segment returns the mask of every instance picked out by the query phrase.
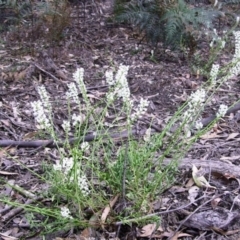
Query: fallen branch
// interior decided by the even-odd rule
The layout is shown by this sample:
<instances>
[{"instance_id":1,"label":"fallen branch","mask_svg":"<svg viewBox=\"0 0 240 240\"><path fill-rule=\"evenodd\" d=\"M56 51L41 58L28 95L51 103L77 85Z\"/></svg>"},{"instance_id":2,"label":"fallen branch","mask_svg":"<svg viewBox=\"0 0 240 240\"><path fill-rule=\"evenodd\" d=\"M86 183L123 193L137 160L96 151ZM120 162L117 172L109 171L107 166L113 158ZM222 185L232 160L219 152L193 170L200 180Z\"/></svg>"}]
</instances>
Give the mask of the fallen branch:
<instances>
[{"instance_id":1,"label":"fallen branch","mask_svg":"<svg viewBox=\"0 0 240 240\"><path fill-rule=\"evenodd\" d=\"M61 147L65 145L64 141L55 143L54 140L42 140L28 141L24 141L4 140L0 140L0 147L9 147L28 148L34 148L45 147L52 148ZM136 130L132 130L131 132L125 131L121 132L121 133L103 134L104 135L96 134L89 134L83 137L71 138L69 139L68 143L71 145L76 144L74 143L90 142L99 138L105 138L107 139L109 137L115 139L120 139L128 137L132 135L136 134Z\"/></svg>"},{"instance_id":2,"label":"fallen branch","mask_svg":"<svg viewBox=\"0 0 240 240\"><path fill-rule=\"evenodd\" d=\"M240 166L225 162L220 160L216 160L210 159L206 160L194 159L185 158L180 160L179 159L179 163L178 167L181 169L186 168L184 169L189 168L191 169L193 164L198 167L202 167L207 169L205 170L209 169L209 172L214 172L224 175L230 174L230 176L238 178L240 177ZM164 159L163 164L166 165L170 164L173 159Z\"/></svg>"},{"instance_id":3,"label":"fallen branch","mask_svg":"<svg viewBox=\"0 0 240 240\"><path fill-rule=\"evenodd\" d=\"M208 125L210 123L215 119L216 119L216 115L211 115L213 116L210 116L201 120L202 123L204 127ZM233 113L239 110L240 110L240 103L236 103L233 107L229 108L226 114L227 115L231 113Z\"/></svg>"}]
</instances>

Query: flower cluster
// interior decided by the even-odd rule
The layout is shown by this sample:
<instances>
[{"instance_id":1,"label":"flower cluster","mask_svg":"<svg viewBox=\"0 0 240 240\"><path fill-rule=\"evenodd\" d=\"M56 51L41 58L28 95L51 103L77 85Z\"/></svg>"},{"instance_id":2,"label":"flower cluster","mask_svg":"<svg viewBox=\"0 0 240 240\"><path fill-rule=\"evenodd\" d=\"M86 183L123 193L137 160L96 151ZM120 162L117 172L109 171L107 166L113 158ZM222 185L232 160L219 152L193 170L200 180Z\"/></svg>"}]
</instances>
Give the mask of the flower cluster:
<instances>
[{"instance_id":1,"label":"flower cluster","mask_svg":"<svg viewBox=\"0 0 240 240\"><path fill-rule=\"evenodd\" d=\"M130 96L130 90L128 84L127 78L126 77L128 73L129 66L121 65L120 65L114 79L112 71L107 71L106 74L105 73L107 83L111 86L114 86L114 91L109 93L108 92L107 98L109 101L113 101L115 96L115 94L118 98L122 98L123 102L124 102L131 105Z\"/></svg>"},{"instance_id":2,"label":"flower cluster","mask_svg":"<svg viewBox=\"0 0 240 240\"><path fill-rule=\"evenodd\" d=\"M201 121L199 119L198 121L196 121L195 127L198 131L199 130L203 128L203 125Z\"/></svg>"},{"instance_id":3,"label":"flower cluster","mask_svg":"<svg viewBox=\"0 0 240 240\"><path fill-rule=\"evenodd\" d=\"M220 44L220 49L223 49L225 47L226 41L222 39L223 38L219 36L216 29L213 29L213 37L211 42L210 45L211 49L214 45L215 42L216 44L216 42Z\"/></svg>"},{"instance_id":4,"label":"flower cluster","mask_svg":"<svg viewBox=\"0 0 240 240\"><path fill-rule=\"evenodd\" d=\"M73 73L73 77L75 81L76 82L79 89L83 96L86 96L87 92L87 91L84 81L84 69L82 68L78 68L74 74Z\"/></svg>"},{"instance_id":5,"label":"flower cluster","mask_svg":"<svg viewBox=\"0 0 240 240\"><path fill-rule=\"evenodd\" d=\"M51 108L50 99L48 92L46 90L45 86L39 86L37 89L39 95L41 99L43 105L45 109L45 111L47 111L51 112Z\"/></svg>"},{"instance_id":6,"label":"flower cluster","mask_svg":"<svg viewBox=\"0 0 240 240\"><path fill-rule=\"evenodd\" d=\"M149 106L149 101L142 98L140 99L140 103L137 108L136 112L131 115L130 118L133 122L136 118L137 119L144 114L147 110L148 104Z\"/></svg>"},{"instance_id":7,"label":"flower cluster","mask_svg":"<svg viewBox=\"0 0 240 240\"><path fill-rule=\"evenodd\" d=\"M85 119L85 116L83 115L76 115L75 112L72 116L72 122L73 126L77 126L79 124L83 123Z\"/></svg>"},{"instance_id":8,"label":"flower cluster","mask_svg":"<svg viewBox=\"0 0 240 240\"><path fill-rule=\"evenodd\" d=\"M229 70L230 72L230 77L237 76L240 72L240 31L237 31L233 33L235 37L235 53L233 57L233 62L237 61L237 63Z\"/></svg>"},{"instance_id":9,"label":"flower cluster","mask_svg":"<svg viewBox=\"0 0 240 240\"><path fill-rule=\"evenodd\" d=\"M191 136L191 132L189 128L191 125L196 115L196 113L204 104L206 96L206 93L204 89L200 89L190 95L188 104L188 108L186 112L184 112L183 116L184 128L185 134L188 138L189 137ZM199 120L196 127L198 128L202 127L200 123L200 121Z\"/></svg>"},{"instance_id":10,"label":"flower cluster","mask_svg":"<svg viewBox=\"0 0 240 240\"><path fill-rule=\"evenodd\" d=\"M210 80L212 85L214 86L216 83L217 76L219 71L219 66L220 68L219 64L213 64L212 67L210 74Z\"/></svg>"},{"instance_id":11,"label":"flower cluster","mask_svg":"<svg viewBox=\"0 0 240 240\"><path fill-rule=\"evenodd\" d=\"M66 120L63 120L62 128L63 128L65 132L69 132L70 130L70 122Z\"/></svg>"},{"instance_id":12,"label":"flower cluster","mask_svg":"<svg viewBox=\"0 0 240 240\"><path fill-rule=\"evenodd\" d=\"M84 77L84 69L82 68L78 68L74 74L73 73L73 78L75 82L73 82L69 84L68 85L69 90L66 95L67 95L67 98L73 98L74 102L80 105L80 103L78 95L79 95L78 90L80 91L83 96L84 99L87 100L87 90L83 79Z\"/></svg>"},{"instance_id":13,"label":"flower cluster","mask_svg":"<svg viewBox=\"0 0 240 240\"><path fill-rule=\"evenodd\" d=\"M47 129L51 127L50 120L49 121L50 117L52 108L49 98L50 100L50 98L44 86L39 86L37 89L38 92L41 100L36 101L31 103L32 108L33 110L33 114L37 123L38 123L37 127L40 129Z\"/></svg>"},{"instance_id":14,"label":"flower cluster","mask_svg":"<svg viewBox=\"0 0 240 240\"><path fill-rule=\"evenodd\" d=\"M236 31L232 34L234 34L235 40L235 53L233 58L234 60L240 58L240 31Z\"/></svg>"},{"instance_id":15,"label":"flower cluster","mask_svg":"<svg viewBox=\"0 0 240 240\"><path fill-rule=\"evenodd\" d=\"M240 62L238 62L235 66L230 69L230 77L232 77L237 76L240 72Z\"/></svg>"},{"instance_id":16,"label":"flower cluster","mask_svg":"<svg viewBox=\"0 0 240 240\"><path fill-rule=\"evenodd\" d=\"M90 148L90 146L88 142L83 142L83 144L82 142L80 146L83 151L88 151Z\"/></svg>"},{"instance_id":17,"label":"flower cluster","mask_svg":"<svg viewBox=\"0 0 240 240\"><path fill-rule=\"evenodd\" d=\"M114 75L113 77L113 72L110 70L109 70L105 72L106 82L111 86L113 86L115 84Z\"/></svg>"},{"instance_id":18,"label":"flower cluster","mask_svg":"<svg viewBox=\"0 0 240 240\"><path fill-rule=\"evenodd\" d=\"M81 191L84 196L88 196L90 193L90 191L88 181L86 176L84 175L78 175L82 173L77 173L77 182L79 187ZM73 182L73 176L72 178L71 176L70 181L72 180Z\"/></svg>"},{"instance_id":19,"label":"flower cluster","mask_svg":"<svg viewBox=\"0 0 240 240\"><path fill-rule=\"evenodd\" d=\"M75 112L72 116L72 126L76 127L77 126L82 123L83 123L84 119L85 121L85 116L83 115L76 115ZM62 125L61 125L65 132L68 133L71 129L71 122L67 120L63 120L63 121Z\"/></svg>"},{"instance_id":20,"label":"flower cluster","mask_svg":"<svg viewBox=\"0 0 240 240\"><path fill-rule=\"evenodd\" d=\"M127 104L128 110L131 110L133 106L133 102L130 98L130 90L128 84L127 78L127 74L130 66L120 65L115 77L114 76L112 71L110 70L105 73L106 81L109 85L109 86L113 87L111 90L107 95L107 100L110 102L114 101L115 97L120 98L122 98L123 102ZM129 119L129 123L132 121L136 120L138 118L147 111L147 106L148 108L149 103L148 101L141 98L138 106L135 113L131 114L131 115Z\"/></svg>"},{"instance_id":21,"label":"flower cluster","mask_svg":"<svg viewBox=\"0 0 240 240\"><path fill-rule=\"evenodd\" d=\"M221 117L225 116L226 112L227 114L228 107L226 105L222 104L221 104L216 115L218 118Z\"/></svg>"},{"instance_id":22,"label":"flower cluster","mask_svg":"<svg viewBox=\"0 0 240 240\"><path fill-rule=\"evenodd\" d=\"M67 218L73 219L72 218L72 217L70 213L70 210L66 207L61 207L61 213L62 217Z\"/></svg>"},{"instance_id":23,"label":"flower cluster","mask_svg":"<svg viewBox=\"0 0 240 240\"><path fill-rule=\"evenodd\" d=\"M68 84L69 91L66 93L67 98L72 98L75 103L80 104L80 103L78 95L78 91L75 83L71 82L73 83Z\"/></svg>"},{"instance_id":24,"label":"flower cluster","mask_svg":"<svg viewBox=\"0 0 240 240\"><path fill-rule=\"evenodd\" d=\"M200 105L202 106L205 101L206 95L206 93L204 89L200 89L198 90L194 93L193 93L190 95L188 104L190 108L198 107Z\"/></svg>"},{"instance_id":25,"label":"flower cluster","mask_svg":"<svg viewBox=\"0 0 240 240\"><path fill-rule=\"evenodd\" d=\"M56 164L53 165L53 169L56 171L60 171L64 173L66 176L69 173L72 168L74 164L74 160L71 156L71 158L63 158L61 162L58 160L57 159Z\"/></svg>"},{"instance_id":26,"label":"flower cluster","mask_svg":"<svg viewBox=\"0 0 240 240\"><path fill-rule=\"evenodd\" d=\"M62 158L64 159L60 162L61 161L56 161L56 164L53 165L53 169L56 171L60 171L61 172L66 176L69 174L71 174L69 180L71 182L75 182L75 178L76 180L78 185L83 195L86 196L90 193L89 187L86 176L81 173L80 166L79 164L75 164L74 166L74 160L71 156L71 158ZM75 174L73 170L72 172L73 167L76 169ZM84 149L85 150L87 146L86 147L86 143ZM66 180L68 179L66 178L65 178Z\"/></svg>"},{"instance_id":27,"label":"flower cluster","mask_svg":"<svg viewBox=\"0 0 240 240\"><path fill-rule=\"evenodd\" d=\"M44 109L43 104L40 100L38 101L32 102L31 104L33 111L34 116L37 123L38 123L37 128L42 129L49 129L51 126L50 122L44 110L45 108Z\"/></svg>"}]
</instances>

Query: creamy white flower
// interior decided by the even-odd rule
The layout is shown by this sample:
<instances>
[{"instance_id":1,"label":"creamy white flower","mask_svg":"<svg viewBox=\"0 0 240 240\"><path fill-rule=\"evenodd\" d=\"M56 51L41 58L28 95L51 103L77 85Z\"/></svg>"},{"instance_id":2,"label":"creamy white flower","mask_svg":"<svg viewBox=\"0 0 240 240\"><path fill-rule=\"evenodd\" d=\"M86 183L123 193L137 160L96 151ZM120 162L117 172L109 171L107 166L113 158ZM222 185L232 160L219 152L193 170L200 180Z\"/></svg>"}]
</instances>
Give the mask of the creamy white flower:
<instances>
[{"instance_id":1,"label":"creamy white flower","mask_svg":"<svg viewBox=\"0 0 240 240\"><path fill-rule=\"evenodd\" d=\"M229 74L231 78L232 77L239 75L237 74L240 74L240 60L236 65L229 70Z\"/></svg>"},{"instance_id":2,"label":"creamy white flower","mask_svg":"<svg viewBox=\"0 0 240 240\"><path fill-rule=\"evenodd\" d=\"M221 43L221 47L220 45L221 49L224 49L226 44L226 41L222 40Z\"/></svg>"},{"instance_id":3,"label":"creamy white flower","mask_svg":"<svg viewBox=\"0 0 240 240\"><path fill-rule=\"evenodd\" d=\"M83 115L76 115L75 112L72 116L72 119L73 123L72 121L73 126L75 126L79 124L83 123L84 119L85 121L85 116Z\"/></svg>"},{"instance_id":4,"label":"creamy white flower","mask_svg":"<svg viewBox=\"0 0 240 240\"><path fill-rule=\"evenodd\" d=\"M130 99L130 90L128 86L123 86L122 84L122 87L117 90L117 94L119 98L122 97L123 102L128 103L128 102Z\"/></svg>"},{"instance_id":5,"label":"creamy white flower","mask_svg":"<svg viewBox=\"0 0 240 240\"><path fill-rule=\"evenodd\" d=\"M70 122L66 120L63 120L63 124L61 125L65 132L69 132L71 127L70 126Z\"/></svg>"},{"instance_id":6,"label":"creamy white flower","mask_svg":"<svg viewBox=\"0 0 240 240\"><path fill-rule=\"evenodd\" d=\"M64 174L68 174L71 169L72 169L74 164L74 160L71 156L70 158L63 158L62 163L62 169L64 170Z\"/></svg>"},{"instance_id":7,"label":"creamy white flower","mask_svg":"<svg viewBox=\"0 0 240 240\"><path fill-rule=\"evenodd\" d=\"M217 74L218 76L219 66L220 68L219 64L213 64L212 67L210 74L210 80L213 85L214 85L216 84Z\"/></svg>"},{"instance_id":8,"label":"creamy white flower","mask_svg":"<svg viewBox=\"0 0 240 240\"><path fill-rule=\"evenodd\" d=\"M217 117L221 117L225 116L226 112L227 114L228 107L226 105L222 104L221 104L218 111L216 115Z\"/></svg>"},{"instance_id":9,"label":"creamy white flower","mask_svg":"<svg viewBox=\"0 0 240 240\"><path fill-rule=\"evenodd\" d=\"M76 173L72 172L72 174L69 179L70 182L75 183L79 186L80 189L84 196L90 195L88 194L90 193L89 184L87 178L82 172L79 164L76 164L75 166L76 170L75 168Z\"/></svg>"},{"instance_id":10,"label":"creamy white flower","mask_svg":"<svg viewBox=\"0 0 240 240\"><path fill-rule=\"evenodd\" d=\"M116 82L113 76L113 71L109 70L108 71L107 70L105 74L106 80L106 82L111 86L115 84Z\"/></svg>"},{"instance_id":11,"label":"creamy white flower","mask_svg":"<svg viewBox=\"0 0 240 240\"><path fill-rule=\"evenodd\" d=\"M206 93L204 89L200 89L190 95L189 99L190 101L190 105L196 106L205 102Z\"/></svg>"},{"instance_id":12,"label":"creamy white flower","mask_svg":"<svg viewBox=\"0 0 240 240\"><path fill-rule=\"evenodd\" d=\"M125 84L127 73L128 75L129 66L123 65L121 63L115 77L115 81L120 83L124 85Z\"/></svg>"},{"instance_id":13,"label":"creamy white flower","mask_svg":"<svg viewBox=\"0 0 240 240\"><path fill-rule=\"evenodd\" d=\"M209 45L211 49L213 47L214 41L215 40L212 40Z\"/></svg>"},{"instance_id":14,"label":"creamy white flower","mask_svg":"<svg viewBox=\"0 0 240 240\"><path fill-rule=\"evenodd\" d=\"M38 86L37 90L40 97L43 105L45 109L45 111L47 111L51 112L52 107L51 109L50 98L48 92L46 90L45 86Z\"/></svg>"},{"instance_id":15,"label":"creamy white flower","mask_svg":"<svg viewBox=\"0 0 240 240\"><path fill-rule=\"evenodd\" d=\"M115 92L109 92L110 93L107 93L106 97L107 99L108 104L109 103L114 101L115 96Z\"/></svg>"},{"instance_id":16,"label":"creamy white flower","mask_svg":"<svg viewBox=\"0 0 240 240\"><path fill-rule=\"evenodd\" d=\"M240 17L238 15L236 18L236 24L238 24L240 20Z\"/></svg>"},{"instance_id":17,"label":"creamy white flower","mask_svg":"<svg viewBox=\"0 0 240 240\"><path fill-rule=\"evenodd\" d=\"M36 126L40 129L47 129L51 127L50 121L49 120L44 111L44 109L43 105L41 101L34 101L36 102L32 102L31 104L33 111L33 112L36 122L40 125Z\"/></svg>"},{"instance_id":18,"label":"creamy white flower","mask_svg":"<svg viewBox=\"0 0 240 240\"><path fill-rule=\"evenodd\" d=\"M88 196L90 192L89 187L89 185L87 179L85 175L81 175L83 176L79 176L78 179L78 183L79 187L82 192L84 196Z\"/></svg>"},{"instance_id":19,"label":"creamy white flower","mask_svg":"<svg viewBox=\"0 0 240 240\"><path fill-rule=\"evenodd\" d=\"M59 160L56 161L56 164L53 165L53 169L56 171L60 171L65 175L66 175L72 170L74 163L74 161L72 157L70 158L63 158L61 161Z\"/></svg>"},{"instance_id":20,"label":"creamy white flower","mask_svg":"<svg viewBox=\"0 0 240 240\"><path fill-rule=\"evenodd\" d=\"M57 159L56 164L53 165L53 169L56 171L62 171L62 164L61 166L59 159L58 161Z\"/></svg>"},{"instance_id":21,"label":"creamy white flower","mask_svg":"<svg viewBox=\"0 0 240 240\"><path fill-rule=\"evenodd\" d=\"M83 151L85 151L89 150L90 146L88 142L83 142L83 144L82 142L80 146Z\"/></svg>"},{"instance_id":22,"label":"creamy white flower","mask_svg":"<svg viewBox=\"0 0 240 240\"><path fill-rule=\"evenodd\" d=\"M234 60L236 60L240 58L240 31L236 31L234 32L233 32L235 39L235 53L233 59Z\"/></svg>"},{"instance_id":23,"label":"creamy white flower","mask_svg":"<svg viewBox=\"0 0 240 240\"><path fill-rule=\"evenodd\" d=\"M84 69L82 68L78 68L74 74L73 73L73 77L78 86L79 89L84 96L86 96L87 92L87 91L84 81L83 76L84 78Z\"/></svg>"},{"instance_id":24,"label":"creamy white flower","mask_svg":"<svg viewBox=\"0 0 240 240\"><path fill-rule=\"evenodd\" d=\"M191 132L187 124L186 126L185 124L184 129L185 137L187 137L187 138L191 137Z\"/></svg>"},{"instance_id":25,"label":"creamy white flower","mask_svg":"<svg viewBox=\"0 0 240 240\"><path fill-rule=\"evenodd\" d=\"M142 98L141 97L139 105L137 107L136 112L131 115L130 118L133 121L140 117L145 113L147 112L147 108L149 104L149 101Z\"/></svg>"},{"instance_id":26,"label":"creamy white flower","mask_svg":"<svg viewBox=\"0 0 240 240\"><path fill-rule=\"evenodd\" d=\"M195 120L196 115L201 107L203 106L205 101L206 95L206 93L204 89L200 89L190 95L188 103L188 109L183 113L182 118L183 129L184 131L185 137L190 137L191 135L191 130L190 130L194 120ZM199 129L203 126L199 123L198 124L197 122L195 127L198 129Z\"/></svg>"},{"instance_id":27,"label":"creamy white flower","mask_svg":"<svg viewBox=\"0 0 240 240\"><path fill-rule=\"evenodd\" d=\"M67 98L71 98L73 99L75 103L80 104L79 98L78 95L78 91L75 83L71 82L73 83L69 83L68 86L69 90L66 94Z\"/></svg>"},{"instance_id":28,"label":"creamy white flower","mask_svg":"<svg viewBox=\"0 0 240 240\"><path fill-rule=\"evenodd\" d=\"M72 218L70 211L67 207L61 207L61 213L62 217L67 218L73 219Z\"/></svg>"},{"instance_id":29,"label":"creamy white flower","mask_svg":"<svg viewBox=\"0 0 240 240\"><path fill-rule=\"evenodd\" d=\"M126 104L129 101L130 97L130 90L128 84L127 77L126 77L128 73L129 66L121 65L120 65L117 73L116 74L115 78L116 86L115 92L120 99L122 97L123 100Z\"/></svg>"},{"instance_id":30,"label":"creamy white flower","mask_svg":"<svg viewBox=\"0 0 240 240\"><path fill-rule=\"evenodd\" d=\"M73 77L76 83L77 83L81 82L82 84L84 75L84 69L82 68L78 68L73 75Z\"/></svg>"},{"instance_id":31,"label":"creamy white flower","mask_svg":"<svg viewBox=\"0 0 240 240\"><path fill-rule=\"evenodd\" d=\"M197 121L195 125L195 127L198 131L199 130L203 128L203 125L201 121Z\"/></svg>"}]
</instances>

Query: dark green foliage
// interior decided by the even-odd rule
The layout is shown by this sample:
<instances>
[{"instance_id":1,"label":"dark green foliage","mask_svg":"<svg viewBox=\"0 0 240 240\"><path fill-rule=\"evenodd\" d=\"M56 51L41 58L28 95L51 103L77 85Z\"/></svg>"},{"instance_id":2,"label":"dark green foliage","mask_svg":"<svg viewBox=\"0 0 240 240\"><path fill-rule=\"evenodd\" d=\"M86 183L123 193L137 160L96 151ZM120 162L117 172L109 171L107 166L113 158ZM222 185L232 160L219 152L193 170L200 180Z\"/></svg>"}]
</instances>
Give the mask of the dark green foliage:
<instances>
[{"instance_id":1,"label":"dark green foliage","mask_svg":"<svg viewBox=\"0 0 240 240\"><path fill-rule=\"evenodd\" d=\"M154 44L161 42L174 48L179 47L182 45L189 45L189 38L192 45L195 35L202 27L211 28L212 26L213 19L217 17L219 14L218 10L213 9L209 10L202 8L191 8L186 4L184 0L174 0L170 1L156 0L133 0L128 3L125 2L119 3L119 1L116 3L115 14L117 21L130 23L144 33L147 39Z\"/></svg>"}]
</instances>

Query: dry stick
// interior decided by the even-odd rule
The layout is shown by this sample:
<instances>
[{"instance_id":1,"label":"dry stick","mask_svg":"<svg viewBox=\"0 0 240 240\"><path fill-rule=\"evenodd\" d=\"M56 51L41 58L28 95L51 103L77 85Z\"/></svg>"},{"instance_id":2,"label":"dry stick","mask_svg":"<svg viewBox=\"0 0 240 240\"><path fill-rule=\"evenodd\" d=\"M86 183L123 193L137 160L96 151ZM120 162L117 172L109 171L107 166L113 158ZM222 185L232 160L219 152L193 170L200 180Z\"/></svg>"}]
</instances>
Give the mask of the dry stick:
<instances>
[{"instance_id":1,"label":"dry stick","mask_svg":"<svg viewBox=\"0 0 240 240\"><path fill-rule=\"evenodd\" d=\"M180 169L184 169L189 168L191 169L193 164L198 167L202 167L207 169L211 169L211 172L213 172L221 174L222 176L227 175L234 178L239 178L240 176L240 166L225 162L220 160L210 159L204 159L206 160L199 159L183 158L179 160L178 167ZM170 164L174 159L169 158L165 158L162 163L165 166Z\"/></svg>"},{"instance_id":2,"label":"dry stick","mask_svg":"<svg viewBox=\"0 0 240 240\"><path fill-rule=\"evenodd\" d=\"M13 209L13 210L1 217L1 220L4 222L8 221L11 218L18 214L24 210L24 207L20 207ZM37 197L34 199L28 199L24 204L24 205L28 205L35 202L39 200L41 200L44 198L42 197Z\"/></svg>"},{"instance_id":3,"label":"dry stick","mask_svg":"<svg viewBox=\"0 0 240 240\"><path fill-rule=\"evenodd\" d=\"M59 79L57 78L52 74L44 69L36 63L33 63L35 67L36 67L41 71L47 75L48 75L56 81L59 81ZM106 85L100 85L102 86L97 86L89 87L88 86L87 91L101 88L107 88L110 86ZM99 79L102 80L102 78ZM97 80L99 80L98 78ZM70 79L69 81L71 81Z\"/></svg>"},{"instance_id":4,"label":"dry stick","mask_svg":"<svg viewBox=\"0 0 240 240\"><path fill-rule=\"evenodd\" d=\"M148 218L156 216L161 214L165 214L181 210L190 206L194 203L206 197L204 196L197 198L194 202L190 202L190 203L175 209L168 210L154 213L153 214L149 214L141 217L129 219L124 221L120 221L115 223L116 226L126 223L137 222L137 221L146 220ZM215 197L211 198L208 202L207 200L207 203L213 200ZM217 197L222 196L220 195L218 196Z\"/></svg>"},{"instance_id":5,"label":"dry stick","mask_svg":"<svg viewBox=\"0 0 240 240\"><path fill-rule=\"evenodd\" d=\"M64 145L64 143L54 143L54 141L52 140L47 140L27 141L22 141L4 140L0 140L0 147L5 147L9 146L18 147L45 147L54 148L58 146L60 147ZM206 126L216 118L216 115L213 115L209 117L202 120L203 127L204 126ZM236 103L232 108L228 109L227 113L225 114L229 114L234 112L240 110L240 103ZM83 141L92 141L98 137L92 134L89 134L84 137ZM115 138L120 138L128 136L128 135L123 132L122 133L114 134L110 135L110 137ZM72 144L75 142L79 141L79 138L70 138L69 142ZM131 134L135 134L137 132L133 130ZM159 131L160 129L158 128L154 128Z\"/></svg>"},{"instance_id":6,"label":"dry stick","mask_svg":"<svg viewBox=\"0 0 240 240\"><path fill-rule=\"evenodd\" d=\"M222 196L224 194L221 194L217 196L214 196L209 200L205 202L198 207L189 215L183 220L175 231L172 237L175 235L184 224L185 223L186 223L189 218L194 214L201 208L216 198L218 198Z\"/></svg>"},{"instance_id":7,"label":"dry stick","mask_svg":"<svg viewBox=\"0 0 240 240\"><path fill-rule=\"evenodd\" d=\"M210 116L201 120L202 123L204 127L206 126L213 121L216 117L216 115L211 115L213 116ZM240 103L238 103L236 104L227 111L226 115L237 111L240 110Z\"/></svg>"},{"instance_id":8,"label":"dry stick","mask_svg":"<svg viewBox=\"0 0 240 240\"><path fill-rule=\"evenodd\" d=\"M45 73L47 75L48 75L56 81L59 81L59 79L54 76L54 75L49 72L45 70L36 63L34 63L35 67L36 67L41 71Z\"/></svg>"},{"instance_id":9,"label":"dry stick","mask_svg":"<svg viewBox=\"0 0 240 240\"><path fill-rule=\"evenodd\" d=\"M33 147L37 148L42 147L46 147L53 148L60 147L64 146L64 141L56 143L54 140L45 140L27 141L23 141L5 140L0 140L0 147L7 147L9 146L22 148L21 147L25 148L28 147ZM109 135L105 134L89 134L81 138L82 137L73 138L69 138L69 144L74 144L74 143L87 141L88 142L92 141L100 137L106 137L115 138L119 139L127 137L130 135L133 135L137 133L137 131L135 130L133 130L129 133L128 131L124 131L119 133L110 133Z\"/></svg>"},{"instance_id":10,"label":"dry stick","mask_svg":"<svg viewBox=\"0 0 240 240\"><path fill-rule=\"evenodd\" d=\"M11 185L12 188L20 193L25 196L30 198L32 199L28 199L24 204L25 205L27 205L39 200L41 200L44 198L41 196L37 196L30 192L24 189L18 185ZM12 210L8 213L1 217L1 220L4 222L8 220L12 217L24 210L24 207L19 207ZM1 203L1 199L0 201Z\"/></svg>"}]
</instances>

